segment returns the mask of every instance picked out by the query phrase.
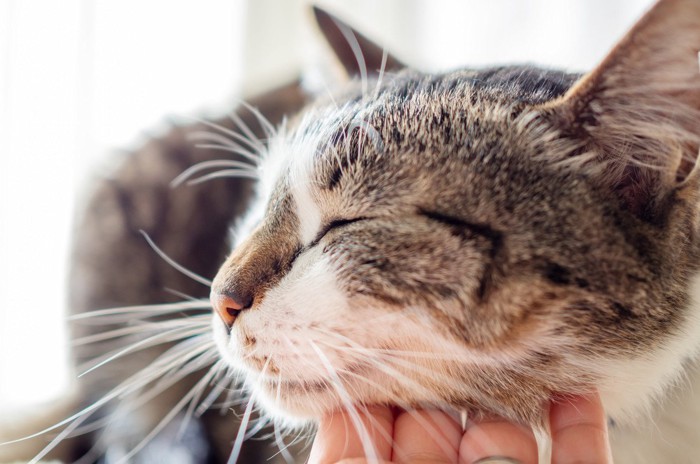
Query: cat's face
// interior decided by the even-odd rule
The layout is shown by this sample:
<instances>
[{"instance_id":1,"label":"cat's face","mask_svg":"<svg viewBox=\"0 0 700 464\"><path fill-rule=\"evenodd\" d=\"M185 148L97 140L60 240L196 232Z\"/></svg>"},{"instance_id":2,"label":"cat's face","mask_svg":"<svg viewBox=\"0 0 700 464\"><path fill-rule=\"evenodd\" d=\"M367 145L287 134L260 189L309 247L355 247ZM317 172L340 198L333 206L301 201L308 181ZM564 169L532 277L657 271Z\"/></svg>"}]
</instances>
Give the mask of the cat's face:
<instances>
[{"instance_id":1,"label":"cat's face","mask_svg":"<svg viewBox=\"0 0 700 464\"><path fill-rule=\"evenodd\" d=\"M567 121L569 99L563 98L578 76L519 67L434 76L404 71L364 96L350 89L340 101L315 104L270 142L259 201L240 231L241 239L213 282L213 300L224 317L214 316L214 332L222 357L245 373L248 384L269 410L298 417L313 417L350 403L388 403L406 407L428 403L462 409L488 409L525 422L537 422L551 394L599 388L617 413L632 411L677 372L682 359L693 351L688 336L698 325L696 315L685 310L691 302L690 276L694 270L696 218L694 182L665 189L663 170L642 174L599 159L606 155L608 137L596 134L601 121ZM628 390L630 376L648 376L632 395ZM678 146L663 139L662 143L672 153Z\"/></svg>"}]
</instances>

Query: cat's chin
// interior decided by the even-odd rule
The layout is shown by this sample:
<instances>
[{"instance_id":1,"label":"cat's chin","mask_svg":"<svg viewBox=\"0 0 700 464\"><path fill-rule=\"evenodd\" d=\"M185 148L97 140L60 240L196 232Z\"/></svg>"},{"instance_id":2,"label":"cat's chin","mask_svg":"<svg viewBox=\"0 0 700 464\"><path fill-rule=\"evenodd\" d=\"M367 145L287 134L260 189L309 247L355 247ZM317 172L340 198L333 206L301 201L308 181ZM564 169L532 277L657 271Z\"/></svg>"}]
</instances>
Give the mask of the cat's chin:
<instances>
[{"instance_id":1,"label":"cat's chin","mask_svg":"<svg viewBox=\"0 0 700 464\"><path fill-rule=\"evenodd\" d=\"M268 379L258 379L248 387L253 389L256 400L266 411L271 416L282 419L288 424L302 426L312 420L316 420L329 412L341 408L337 394L333 393L327 382L317 381L298 382L294 381L279 381Z\"/></svg>"}]
</instances>

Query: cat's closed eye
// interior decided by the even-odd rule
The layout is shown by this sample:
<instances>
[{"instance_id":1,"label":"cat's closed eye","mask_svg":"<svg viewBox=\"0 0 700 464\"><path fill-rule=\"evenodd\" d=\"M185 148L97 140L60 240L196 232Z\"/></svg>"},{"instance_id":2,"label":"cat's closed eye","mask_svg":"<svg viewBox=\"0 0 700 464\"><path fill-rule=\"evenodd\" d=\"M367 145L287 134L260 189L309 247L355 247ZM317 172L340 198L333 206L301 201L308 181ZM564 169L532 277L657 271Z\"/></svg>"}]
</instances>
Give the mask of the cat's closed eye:
<instances>
[{"instance_id":1,"label":"cat's closed eye","mask_svg":"<svg viewBox=\"0 0 700 464\"><path fill-rule=\"evenodd\" d=\"M323 237L329 232L333 230L339 229L350 224L369 219L368 217L356 217L358 218L344 219L335 219L327 223L319 232L316 236L310 243L307 247L312 247L318 244Z\"/></svg>"}]
</instances>

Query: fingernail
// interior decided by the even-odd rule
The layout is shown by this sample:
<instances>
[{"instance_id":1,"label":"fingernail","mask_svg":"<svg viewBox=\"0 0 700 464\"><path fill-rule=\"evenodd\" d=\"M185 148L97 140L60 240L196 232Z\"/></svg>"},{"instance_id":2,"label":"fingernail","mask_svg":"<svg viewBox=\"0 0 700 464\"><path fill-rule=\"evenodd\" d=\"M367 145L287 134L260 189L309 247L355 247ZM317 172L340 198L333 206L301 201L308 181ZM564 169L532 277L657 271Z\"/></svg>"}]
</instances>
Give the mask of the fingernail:
<instances>
[{"instance_id":1,"label":"fingernail","mask_svg":"<svg viewBox=\"0 0 700 464\"><path fill-rule=\"evenodd\" d=\"M519 460L514 459L506 457L498 456L491 456L493 457L488 457L480 459L472 464L521 464Z\"/></svg>"}]
</instances>

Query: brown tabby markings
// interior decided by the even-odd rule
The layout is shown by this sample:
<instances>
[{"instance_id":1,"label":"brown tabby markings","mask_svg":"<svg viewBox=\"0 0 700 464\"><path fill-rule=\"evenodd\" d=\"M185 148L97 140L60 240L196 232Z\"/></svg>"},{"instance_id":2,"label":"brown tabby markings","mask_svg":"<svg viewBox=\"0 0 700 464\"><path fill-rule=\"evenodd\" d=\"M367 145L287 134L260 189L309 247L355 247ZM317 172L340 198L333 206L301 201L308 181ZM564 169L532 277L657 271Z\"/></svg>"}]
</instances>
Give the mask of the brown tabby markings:
<instances>
[{"instance_id":1,"label":"brown tabby markings","mask_svg":"<svg viewBox=\"0 0 700 464\"><path fill-rule=\"evenodd\" d=\"M283 168L261 224L227 260L214 282L214 292L231 293L251 307L241 313L229 337L219 344L227 361L238 354L249 372L268 374L250 383L277 415L317 416L339 405L337 391L307 340L322 348L354 402L424 405L494 411L525 422L541 423L543 405L553 393L599 389L621 433L629 433L622 422L645 408L683 374L685 360L696 356L699 313L697 295L699 182L696 159L700 142L700 82L696 58L700 42L700 3L696 0L661 0L597 69L584 77L526 67L508 67L430 75L405 70L386 77L371 98L364 98L355 82L338 98L340 109L318 101L289 125L289 134L271 141L297 151L280 151L294 168L297 158L314 157L300 184ZM184 135L203 126L175 129L166 137L149 143L95 193L87 221L79 231L72 306L77 309L164 301L163 282L198 297L206 290L179 278L164 262L138 260L151 255L137 231L144 228L175 260L209 277L220 260L225 234L249 193L249 184L213 182L193 189L169 190L169 181L187 165L221 155L193 149ZM623 462L682 462L697 454L677 452L693 447L694 435L666 454L645 454L647 440L634 442L642 456ZM264 113L279 122L282 107L297 108L303 99L297 90L262 104ZM168 410L193 384L185 378L170 395L162 395L147 409ZM118 443L136 443L155 421L143 408L143 427ZM393 352L435 354L434 358L403 355L404 365L379 355ZM303 268L321 262L325 275L306 281ZM321 217L315 231L301 207L303 202ZM370 69L377 69L381 52L366 53ZM369 351L363 359L352 355L355 342ZM350 69L354 59L346 48L340 55ZM112 363L112 374L135 369ZM671 421L674 432L690 416ZM396 71L400 63L390 57L387 63ZM300 293L285 299L289 287ZM221 441L230 446L231 430ZM113 429L102 440L112 442ZM371 46L360 37L363 50Z\"/></svg>"},{"instance_id":2,"label":"brown tabby markings","mask_svg":"<svg viewBox=\"0 0 700 464\"><path fill-rule=\"evenodd\" d=\"M274 199L261 226L245 244L234 252L215 280L214 290L243 298L254 293L250 315L241 314L241 329L274 316L275 308L262 297L273 289L280 302L306 271L292 272L299 257L328 265L350 307L389 317L395 328L419 326L422 317L429 317L437 341L466 350L463 361L417 361L429 371L451 375L451 382L398 369L422 387L397 389L395 397L343 376L358 402L425 401L424 387L431 391L434 403L490 409L526 422L539 422L542 405L553 392L575 392L601 385L620 372L606 371L613 362L659 356L666 342L683 339L682 358L697 350L683 334L698 317L690 307L689 278L698 272L698 176L692 171L700 142L700 81L697 70L697 48L700 43L700 3L692 0L665 0L646 16L598 68L585 77L524 67L509 67L428 75L406 70L384 79L367 99L357 83L338 98L339 108L323 102L310 106L288 129L289 134L270 156L288 158L287 168L281 172ZM425 346L360 326L341 307L334 310L337 323L321 322L321 327L348 336L357 333L368 349L391 341L394 348L419 351ZM290 400L282 387L278 407L318 414L318 404L304 399ZM321 315L306 312L295 293L292 319L307 326ZM659 373L654 391L671 380L667 370ZM307 213L321 216L317 231L310 230ZM367 377L385 383L382 372L370 366ZM477 365L470 356L493 358L492 366ZM303 337L290 340L295 349L306 350ZM344 369L342 351L327 350ZM612 415L622 414L630 406L609 406Z\"/></svg>"}]
</instances>

